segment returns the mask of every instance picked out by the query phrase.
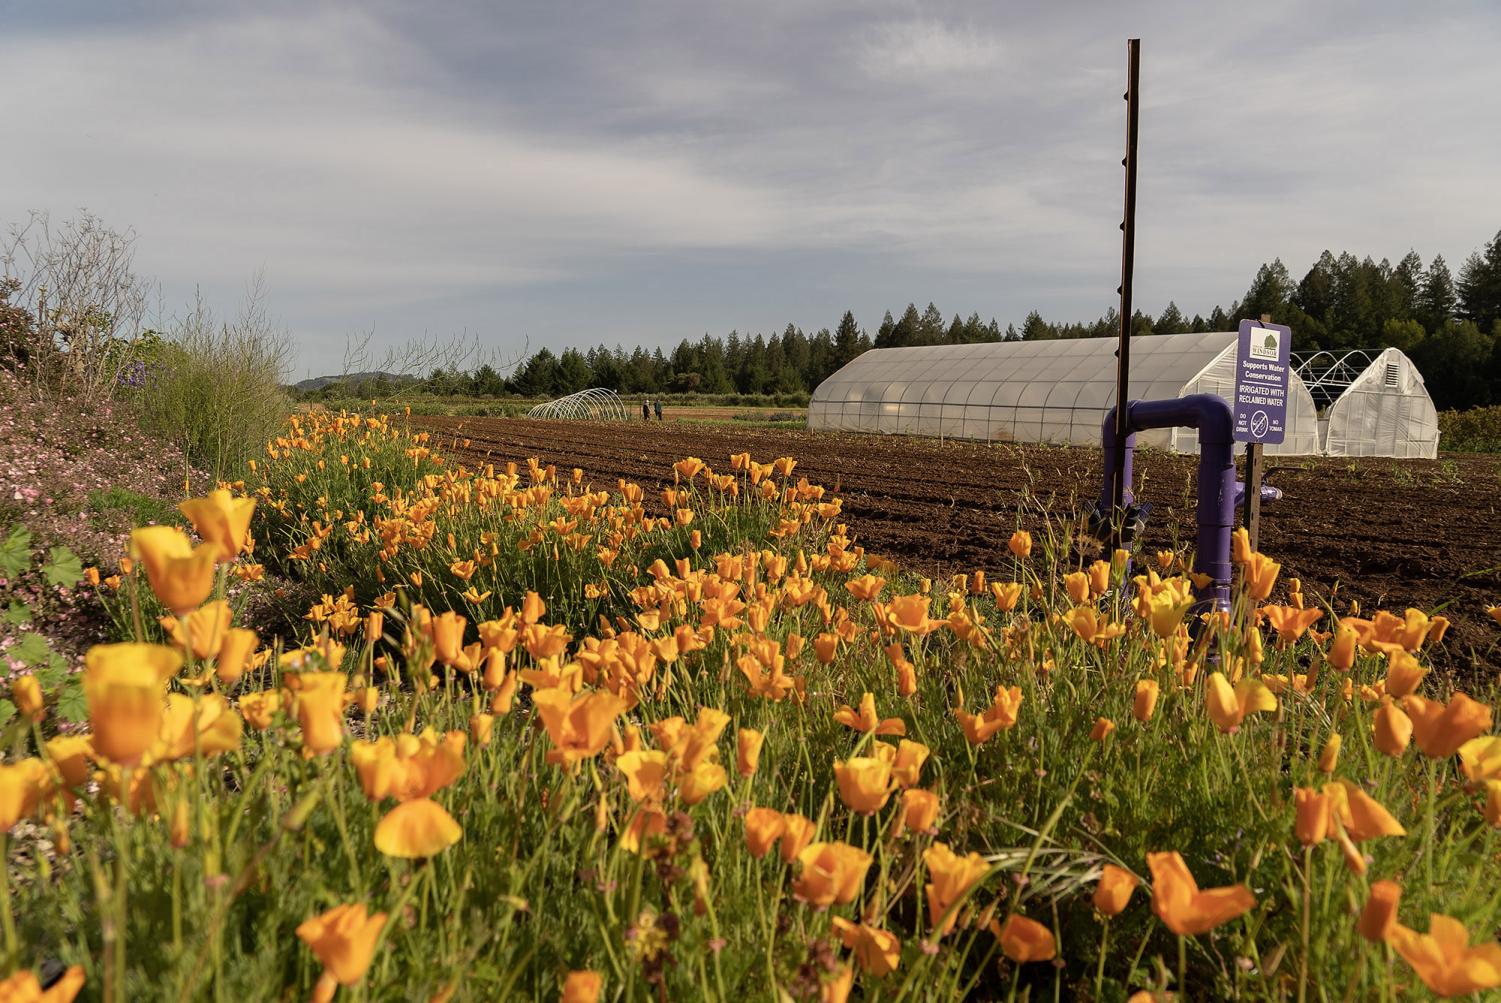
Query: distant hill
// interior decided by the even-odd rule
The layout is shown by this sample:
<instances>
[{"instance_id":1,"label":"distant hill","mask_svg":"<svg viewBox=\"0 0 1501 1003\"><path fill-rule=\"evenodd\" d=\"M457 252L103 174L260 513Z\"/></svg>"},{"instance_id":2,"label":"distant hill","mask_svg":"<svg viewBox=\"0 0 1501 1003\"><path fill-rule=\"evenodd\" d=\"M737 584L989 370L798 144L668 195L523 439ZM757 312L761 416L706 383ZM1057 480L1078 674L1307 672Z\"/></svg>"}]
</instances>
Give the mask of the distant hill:
<instances>
[{"instance_id":1,"label":"distant hill","mask_svg":"<svg viewBox=\"0 0 1501 1003\"><path fill-rule=\"evenodd\" d=\"M291 385L291 389L298 392L306 392L318 390L332 383L357 383L382 379L392 383L406 383L416 381L417 377L409 375L394 374L380 371L333 375L328 375L310 378L303 380Z\"/></svg>"}]
</instances>

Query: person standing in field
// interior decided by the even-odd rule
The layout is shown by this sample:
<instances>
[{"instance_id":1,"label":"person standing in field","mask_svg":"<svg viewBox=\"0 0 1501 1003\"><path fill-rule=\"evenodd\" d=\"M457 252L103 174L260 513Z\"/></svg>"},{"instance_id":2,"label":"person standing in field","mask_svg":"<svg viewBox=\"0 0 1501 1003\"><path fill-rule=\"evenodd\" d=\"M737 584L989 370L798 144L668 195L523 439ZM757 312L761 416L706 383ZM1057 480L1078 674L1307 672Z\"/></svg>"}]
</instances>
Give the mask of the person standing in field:
<instances>
[{"instance_id":1,"label":"person standing in field","mask_svg":"<svg viewBox=\"0 0 1501 1003\"><path fill-rule=\"evenodd\" d=\"M644 399L642 406L643 421L650 421L650 401Z\"/></svg>"},{"instance_id":2,"label":"person standing in field","mask_svg":"<svg viewBox=\"0 0 1501 1003\"><path fill-rule=\"evenodd\" d=\"M662 403L659 399L654 402L654 409L656 420L661 421L663 420L663 410Z\"/></svg>"}]
</instances>

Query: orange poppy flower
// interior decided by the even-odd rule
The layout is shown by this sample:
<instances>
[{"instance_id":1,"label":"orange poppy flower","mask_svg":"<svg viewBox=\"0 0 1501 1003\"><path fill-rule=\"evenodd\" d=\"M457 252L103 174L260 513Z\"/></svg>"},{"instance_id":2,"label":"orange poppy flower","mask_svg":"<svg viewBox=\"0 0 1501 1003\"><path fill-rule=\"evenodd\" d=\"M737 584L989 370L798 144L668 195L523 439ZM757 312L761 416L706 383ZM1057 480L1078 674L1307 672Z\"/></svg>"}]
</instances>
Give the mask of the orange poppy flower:
<instances>
[{"instance_id":1,"label":"orange poppy flower","mask_svg":"<svg viewBox=\"0 0 1501 1003\"><path fill-rule=\"evenodd\" d=\"M634 813L621 834L620 845L624 851L640 854L643 845L653 839L666 833L668 821L665 812L657 806L650 804L643 804Z\"/></svg>"},{"instance_id":2,"label":"orange poppy flower","mask_svg":"<svg viewBox=\"0 0 1501 1003\"><path fill-rule=\"evenodd\" d=\"M250 523L256 503L253 497L235 499L227 489L216 489L205 497L186 500L179 505L179 509L191 522L202 540L215 545L217 561L222 564L234 561L245 547Z\"/></svg>"},{"instance_id":3,"label":"orange poppy flower","mask_svg":"<svg viewBox=\"0 0 1501 1003\"><path fill-rule=\"evenodd\" d=\"M1501 945L1493 942L1470 946L1468 933L1463 924L1454 918L1435 913L1430 915L1429 933L1422 934L1397 924L1389 934L1389 942L1414 970L1429 989L1441 997L1463 996L1501 985Z\"/></svg>"},{"instance_id":4,"label":"orange poppy flower","mask_svg":"<svg viewBox=\"0 0 1501 1003\"><path fill-rule=\"evenodd\" d=\"M344 700L348 679L343 673L301 673L296 694L296 711L303 736L304 753L310 755L324 755L337 749L343 742Z\"/></svg>"},{"instance_id":5,"label":"orange poppy flower","mask_svg":"<svg viewBox=\"0 0 1501 1003\"><path fill-rule=\"evenodd\" d=\"M223 643L231 622L232 614L228 601L220 599L203 605L181 619L171 616L161 617L160 624L173 644L181 650L190 651L195 659L205 660L217 654Z\"/></svg>"},{"instance_id":6,"label":"orange poppy flower","mask_svg":"<svg viewBox=\"0 0 1501 1003\"><path fill-rule=\"evenodd\" d=\"M20 820L30 817L40 803L52 792L52 774L44 760L32 757L20 760L12 765L0 764L0 833L9 832Z\"/></svg>"},{"instance_id":7,"label":"orange poppy flower","mask_svg":"<svg viewBox=\"0 0 1501 1003\"><path fill-rule=\"evenodd\" d=\"M1326 839L1331 821L1330 802L1328 795L1319 793L1311 788L1294 788L1295 818L1294 835L1306 848L1315 845Z\"/></svg>"},{"instance_id":8,"label":"orange poppy flower","mask_svg":"<svg viewBox=\"0 0 1501 1003\"><path fill-rule=\"evenodd\" d=\"M968 713L963 709L962 694L960 705L953 710L967 740L973 745L982 744L999 731L1013 727L1016 723L1023 696L1019 686L1004 687L998 686L991 706L976 716Z\"/></svg>"},{"instance_id":9,"label":"orange poppy flower","mask_svg":"<svg viewBox=\"0 0 1501 1003\"><path fill-rule=\"evenodd\" d=\"M900 642L895 642L883 648L885 655L897 670L898 693L906 698L914 695L917 691L916 666L906 658L904 649Z\"/></svg>"},{"instance_id":10,"label":"orange poppy flower","mask_svg":"<svg viewBox=\"0 0 1501 1003\"><path fill-rule=\"evenodd\" d=\"M246 722L257 731L263 731L270 727L275 714L281 705L282 698L280 690L267 690L265 691L243 694L238 698L238 706Z\"/></svg>"},{"instance_id":11,"label":"orange poppy flower","mask_svg":"<svg viewBox=\"0 0 1501 1003\"><path fill-rule=\"evenodd\" d=\"M858 895L873 858L866 852L843 842L820 842L807 845L797 856L801 869L798 878L793 881L793 892L798 899L821 908L836 904L848 904Z\"/></svg>"},{"instance_id":12,"label":"orange poppy flower","mask_svg":"<svg viewBox=\"0 0 1501 1003\"><path fill-rule=\"evenodd\" d=\"M719 763L706 760L687 770L680 770L678 774L678 793L686 805L694 805L725 786L727 779L726 771Z\"/></svg>"},{"instance_id":13,"label":"orange poppy flower","mask_svg":"<svg viewBox=\"0 0 1501 1003\"><path fill-rule=\"evenodd\" d=\"M432 617L426 627L434 647L434 653L438 661L445 665L454 666L463 659L463 638L467 623L467 618L451 610Z\"/></svg>"},{"instance_id":14,"label":"orange poppy flower","mask_svg":"<svg viewBox=\"0 0 1501 1003\"><path fill-rule=\"evenodd\" d=\"M1124 910L1140 881L1134 874L1113 864L1105 864L1093 896L1093 905L1104 916L1115 916Z\"/></svg>"},{"instance_id":15,"label":"orange poppy flower","mask_svg":"<svg viewBox=\"0 0 1501 1003\"><path fill-rule=\"evenodd\" d=\"M905 722L899 718L880 719L877 715L874 695L868 691L863 694L858 712L845 704L834 712L834 720L856 731L881 735L904 735L906 730Z\"/></svg>"},{"instance_id":16,"label":"orange poppy flower","mask_svg":"<svg viewBox=\"0 0 1501 1003\"><path fill-rule=\"evenodd\" d=\"M842 802L852 810L864 814L870 814L882 808L887 802L894 787L891 778L892 767L890 762L877 757L854 757L846 761L836 761L834 765L835 776Z\"/></svg>"},{"instance_id":17,"label":"orange poppy flower","mask_svg":"<svg viewBox=\"0 0 1501 1003\"><path fill-rule=\"evenodd\" d=\"M973 852L961 857L954 853L946 843L936 842L924 852L923 859L929 873L930 881L925 885L930 921L935 925L935 934L943 936L952 930L958 918L957 904L969 894L990 870L990 865L982 856Z\"/></svg>"},{"instance_id":18,"label":"orange poppy flower","mask_svg":"<svg viewBox=\"0 0 1501 1003\"><path fill-rule=\"evenodd\" d=\"M884 621L892 627L910 633L925 635L942 628L946 621L940 620L932 620L928 617L932 597L917 594L895 597L885 608Z\"/></svg>"},{"instance_id":19,"label":"orange poppy flower","mask_svg":"<svg viewBox=\"0 0 1501 1003\"><path fill-rule=\"evenodd\" d=\"M868 573L857 578L848 580L845 584L845 588L856 598L867 602L871 602L877 599L884 588L886 583L885 579Z\"/></svg>"},{"instance_id":20,"label":"orange poppy flower","mask_svg":"<svg viewBox=\"0 0 1501 1003\"><path fill-rule=\"evenodd\" d=\"M591 970L578 970L569 972L565 978L561 993L560 1003L598 1003L603 987L603 977L601 973Z\"/></svg>"},{"instance_id":21,"label":"orange poppy flower","mask_svg":"<svg viewBox=\"0 0 1501 1003\"><path fill-rule=\"evenodd\" d=\"M1472 739L1461 745L1458 750L1461 769L1467 779L1473 783L1477 783L1492 779L1501 778L1501 736L1489 735Z\"/></svg>"},{"instance_id":22,"label":"orange poppy flower","mask_svg":"<svg viewBox=\"0 0 1501 1003\"><path fill-rule=\"evenodd\" d=\"M1328 799L1330 818L1337 821L1350 838L1358 842L1380 837L1406 835L1406 830L1383 806L1357 785L1346 781L1335 781L1324 786L1322 792Z\"/></svg>"},{"instance_id":23,"label":"orange poppy flower","mask_svg":"<svg viewBox=\"0 0 1501 1003\"><path fill-rule=\"evenodd\" d=\"M60 978L44 991L35 974L30 969L23 969L0 981L0 1000L18 1003L72 1003L85 984L85 973L81 966L76 965L67 969Z\"/></svg>"},{"instance_id":24,"label":"orange poppy flower","mask_svg":"<svg viewBox=\"0 0 1501 1003\"><path fill-rule=\"evenodd\" d=\"M1387 674L1384 683L1386 695L1395 699L1412 695L1428 672L1410 653L1400 649L1388 649L1386 653L1387 657Z\"/></svg>"},{"instance_id":25,"label":"orange poppy flower","mask_svg":"<svg viewBox=\"0 0 1501 1003\"><path fill-rule=\"evenodd\" d=\"M1370 895L1359 919L1358 931L1362 937L1370 941L1379 942L1387 940L1398 925L1398 910L1402 889L1395 881L1381 880L1372 884Z\"/></svg>"},{"instance_id":26,"label":"orange poppy flower","mask_svg":"<svg viewBox=\"0 0 1501 1003\"><path fill-rule=\"evenodd\" d=\"M1008 541L1008 548L1017 558L1024 559L1030 556L1033 544L1030 533L1023 530L1016 530Z\"/></svg>"},{"instance_id":27,"label":"orange poppy flower","mask_svg":"<svg viewBox=\"0 0 1501 1003\"><path fill-rule=\"evenodd\" d=\"M898 786L906 788L919 783L922 766L930 756L930 750L926 745L906 739L902 739L892 759L892 777ZM890 746L883 743L878 746L878 754L885 755Z\"/></svg>"},{"instance_id":28,"label":"orange poppy flower","mask_svg":"<svg viewBox=\"0 0 1501 1003\"><path fill-rule=\"evenodd\" d=\"M1091 591L1096 595L1102 595L1109 591L1113 569L1112 562L1103 560L1096 560L1090 566L1088 570ZM1124 561L1120 566L1124 569Z\"/></svg>"},{"instance_id":29,"label":"orange poppy flower","mask_svg":"<svg viewBox=\"0 0 1501 1003\"><path fill-rule=\"evenodd\" d=\"M548 762L571 766L598 754L608 742L614 721L625 708L625 702L612 694L601 692L584 693L574 697L560 689L539 690L533 697L536 710L554 746L545 755Z\"/></svg>"},{"instance_id":30,"label":"orange poppy flower","mask_svg":"<svg viewBox=\"0 0 1501 1003\"><path fill-rule=\"evenodd\" d=\"M1475 701L1462 693L1456 693L1447 704L1415 696L1408 696L1402 702L1403 709L1411 720L1413 735L1420 750L1427 756L1441 759L1453 756L1463 744L1489 731L1492 725L1492 712L1489 706Z\"/></svg>"},{"instance_id":31,"label":"orange poppy flower","mask_svg":"<svg viewBox=\"0 0 1501 1003\"><path fill-rule=\"evenodd\" d=\"M64 786L72 791L80 788L89 780L92 760L94 753L92 737L87 735L57 736L48 740L44 745L46 756L60 775Z\"/></svg>"},{"instance_id":32,"label":"orange poppy flower","mask_svg":"<svg viewBox=\"0 0 1501 1003\"><path fill-rule=\"evenodd\" d=\"M182 531L169 526L153 526L133 530L131 537L131 554L144 565L150 586L164 606L173 613L181 616L197 607L209 596L214 584L215 566L220 551L219 544L207 542L194 547Z\"/></svg>"},{"instance_id":33,"label":"orange poppy flower","mask_svg":"<svg viewBox=\"0 0 1501 1003\"><path fill-rule=\"evenodd\" d=\"M1281 565L1259 552L1251 554L1245 566L1245 587L1254 600L1263 601L1269 597L1275 585Z\"/></svg>"},{"instance_id":34,"label":"orange poppy flower","mask_svg":"<svg viewBox=\"0 0 1501 1003\"><path fill-rule=\"evenodd\" d=\"M1354 629L1343 624L1335 629L1335 638L1326 655L1326 661L1340 671L1348 671L1353 665L1357 647L1358 635Z\"/></svg>"},{"instance_id":35,"label":"orange poppy flower","mask_svg":"<svg viewBox=\"0 0 1501 1003\"><path fill-rule=\"evenodd\" d=\"M1124 624L1112 621L1108 616L1103 616L1092 606L1078 606L1063 614L1063 619L1080 638L1087 643L1102 646L1110 641L1123 635L1126 629Z\"/></svg>"},{"instance_id":36,"label":"orange poppy flower","mask_svg":"<svg viewBox=\"0 0 1501 1003\"><path fill-rule=\"evenodd\" d=\"M1220 672L1216 672L1207 677L1205 691L1205 708L1210 718L1221 732L1234 734L1246 716L1251 713L1277 710L1277 697L1261 681L1248 676L1243 678L1233 688L1226 677Z\"/></svg>"},{"instance_id":37,"label":"orange poppy flower","mask_svg":"<svg viewBox=\"0 0 1501 1003\"><path fill-rule=\"evenodd\" d=\"M1150 720L1154 713L1156 704L1159 697L1160 687L1156 681L1151 679L1139 679L1135 685L1132 714L1135 719L1144 723Z\"/></svg>"},{"instance_id":38,"label":"orange poppy flower","mask_svg":"<svg viewBox=\"0 0 1501 1003\"><path fill-rule=\"evenodd\" d=\"M792 812L783 812L782 817L782 840L778 847L778 852L788 864L798 859L818 831L818 824L811 818Z\"/></svg>"},{"instance_id":39,"label":"orange poppy flower","mask_svg":"<svg viewBox=\"0 0 1501 1003\"><path fill-rule=\"evenodd\" d=\"M10 696L21 716L32 722L40 722L45 714L45 701L41 685L35 675L12 676Z\"/></svg>"},{"instance_id":40,"label":"orange poppy flower","mask_svg":"<svg viewBox=\"0 0 1501 1003\"><path fill-rule=\"evenodd\" d=\"M845 948L853 952L862 969L870 975L880 978L896 970L899 966L901 945L899 939L889 931L869 926L863 923L855 923L837 916L832 919L832 928L839 937Z\"/></svg>"},{"instance_id":41,"label":"orange poppy flower","mask_svg":"<svg viewBox=\"0 0 1501 1003\"><path fill-rule=\"evenodd\" d=\"M1490 779L1483 782L1486 798L1482 811L1483 816L1488 824L1494 828L1501 828L1501 780Z\"/></svg>"},{"instance_id":42,"label":"orange poppy flower","mask_svg":"<svg viewBox=\"0 0 1501 1003\"><path fill-rule=\"evenodd\" d=\"M627 782L628 793L633 800L657 802L662 799L669 774L666 752L655 750L643 750L637 749L616 757L615 765Z\"/></svg>"},{"instance_id":43,"label":"orange poppy flower","mask_svg":"<svg viewBox=\"0 0 1501 1003\"><path fill-rule=\"evenodd\" d=\"M134 765L156 742L165 708L164 685L181 666L183 656L169 647L134 643L94 645L86 654L83 685L96 752L110 761L123 766Z\"/></svg>"},{"instance_id":44,"label":"orange poppy flower","mask_svg":"<svg viewBox=\"0 0 1501 1003\"><path fill-rule=\"evenodd\" d=\"M1097 742L1103 742L1111 734L1116 730L1116 726L1109 718L1099 717L1095 723L1090 733L1090 740Z\"/></svg>"},{"instance_id":45,"label":"orange poppy flower","mask_svg":"<svg viewBox=\"0 0 1501 1003\"><path fill-rule=\"evenodd\" d=\"M368 914L365 904L344 904L305 921L297 927L296 934L312 951L324 968L324 977L342 986L354 986L363 979L373 960L374 952L387 919L387 913Z\"/></svg>"},{"instance_id":46,"label":"orange poppy flower","mask_svg":"<svg viewBox=\"0 0 1501 1003\"><path fill-rule=\"evenodd\" d=\"M1004 954L1014 962L1023 963L1052 960L1056 955L1056 943L1052 931L1042 924L1028 918L1014 914L1009 916L996 933Z\"/></svg>"},{"instance_id":47,"label":"orange poppy flower","mask_svg":"<svg viewBox=\"0 0 1501 1003\"><path fill-rule=\"evenodd\" d=\"M993 582L988 586L998 612L1009 612L1014 609L1020 598L1023 587L1021 583L1012 581L1013 582Z\"/></svg>"},{"instance_id":48,"label":"orange poppy flower","mask_svg":"<svg viewBox=\"0 0 1501 1003\"><path fill-rule=\"evenodd\" d=\"M1413 721L1396 705L1386 701L1376 711L1373 716L1373 733L1374 743L1380 751L1390 756L1397 757L1404 753L1411 739L1413 732Z\"/></svg>"},{"instance_id":49,"label":"orange poppy flower","mask_svg":"<svg viewBox=\"0 0 1501 1003\"><path fill-rule=\"evenodd\" d=\"M488 713L471 714L469 721L470 737L476 746L482 748L488 747L491 741L495 715Z\"/></svg>"},{"instance_id":50,"label":"orange poppy flower","mask_svg":"<svg viewBox=\"0 0 1501 1003\"><path fill-rule=\"evenodd\" d=\"M833 663L839 643L839 635L832 633L825 632L817 635L813 641L813 646L816 657L821 664L827 665Z\"/></svg>"},{"instance_id":51,"label":"orange poppy flower","mask_svg":"<svg viewBox=\"0 0 1501 1003\"><path fill-rule=\"evenodd\" d=\"M258 638L255 631L245 628L231 628L225 633L223 641L219 648L215 664L215 672L219 680L227 686L232 685L239 680L248 665L258 643Z\"/></svg>"},{"instance_id":52,"label":"orange poppy flower","mask_svg":"<svg viewBox=\"0 0 1501 1003\"><path fill-rule=\"evenodd\" d=\"M785 819L781 812L766 807L754 807L747 812L744 819L747 846L752 856L757 859L764 857L771 847L781 839L787 828Z\"/></svg>"},{"instance_id":53,"label":"orange poppy flower","mask_svg":"<svg viewBox=\"0 0 1501 1003\"><path fill-rule=\"evenodd\" d=\"M902 825L905 830L928 833L935 831L936 822L940 807L940 802L936 793L922 789L913 788L902 791Z\"/></svg>"},{"instance_id":54,"label":"orange poppy flower","mask_svg":"<svg viewBox=\"0 0 1501 1003\"><path fill-rule=\"evenodd\" d=\"M1332 733L1321 751L1318 763L1319 771L1328 774L1332 774L1336 768L1342 745L1342 739L1339 733Z\"/></svg>"},{"instance_id":55,"label":"orange poppy flower","mask_svg":"<svg viewBox=\"0 0 1501 1003\"><path fill-rule=\"evenodd\" d=\"M1176 851L1148 853L1148 863L1153 876L1152 900L1154 912L1173 933L1182 936L1201 934L1238 917L1254 907L1256 899L1249 889L1242 884L1204 890L1200 889L1181 857Z\"/></svg>"},{"instance_id":56,"label":"orange poppy flower","mask_svg":"<svg viewBox=\"0 0 1501 1003\"><path fill-rule=\"evenodd\" d=\"M147 756L150 762L173 761L199 755L209 757L239 748L244 722L228 705L224 697L216 694L204 694L196 700L183 694L174 693L168 695L157 738Z\"/></svg>"},{"instance_id":57,"label":"orange poppy flower","mask_svg":"<svg viewBox=\"0 0 1501 1003\"><path fill-rule=\"evenodd\" d=\"M1064 589L1076 606L1088 602L1091 592L1091 582L1089 574L1083 571L1076 571L1064 575Z\"/></svg>"},{"instance_id":58,"label":"orange poppy flower","mask_svg":"<svg viewBox=\"0 0 1501 1003\"><path fill-rule=\"evenodd\" d=\"M418 735L403 733L395 737L383 736L375 741L357 740L351 744L350 759L366 797L373 802L389 797L402 801L427 797L455 781L465 770L464 748L468 737L461 731L450 731L441 736L430 727Z\"/></svg>"},{"instance_id":59,"label":"orange poppy flower","mask_svg":"<svg viewBox=\"0 0 1501 1003\"><path fill-rule=\"evenodd\" d=\"M1175 635L1195 601L1190 582L1180 577L1175 577L1163 581L1155 587L1140 594L1145 605L1145 615L1154 634L1161 638L1168 638Z\"/></svg>"},{"instance_id":60,"label":"orange poppy flower","mask_svg":"<svg viewBox=\"0 0 1501 1003\"><path fill-rule=\"evenodd\" d=\"M1263 606L1259 612L1273 627L1277 631L1280 641L1284 645L1295 643L1315 623L1323 616L1322 611L1315 609L1303 609L1292 606L1279 606Z\"/></svg>"},{"instance_id":61,"label":"orange poppy flower","mask_svg":"<svg viewBox=\"0 0 1501 1003\"><path fill-rule=\"evenodd\" d=\"M463 833L462 828L440 805L428 798L419 798L403 802L386 814L376 826L374 837L375 846L382 853L388 856L414 859L431 857L459 841Z\"/></svg>"},{"instance_id":62,"label":"orange poppy flower","mask_svg":"<svg viewBox=\"0 0 1501 1003\"><path fill-rule=\"evenodd\" d=\"M760 730L742 728L737 731L737 771L741 777L750 777L756 773L765 736Z\"/></svg>"}]
</instances>

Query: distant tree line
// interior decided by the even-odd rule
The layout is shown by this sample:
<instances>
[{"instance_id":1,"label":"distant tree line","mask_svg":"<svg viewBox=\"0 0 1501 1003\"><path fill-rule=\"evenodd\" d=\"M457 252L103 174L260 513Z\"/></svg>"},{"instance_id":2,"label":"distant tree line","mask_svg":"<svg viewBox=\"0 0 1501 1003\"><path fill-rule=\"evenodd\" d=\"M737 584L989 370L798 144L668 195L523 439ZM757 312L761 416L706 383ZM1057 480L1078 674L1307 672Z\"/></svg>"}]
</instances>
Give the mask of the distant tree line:
<instances>
[{"instance_id":1,"label":"distant tree line","mask_svg":"<svg viewBox=\"0 0 1501 1003\"><path fill-rule=\"evenodd\" d=\"M1414 358L1438 407L1455 409L1501 403L1501 234L1467 258L1455 277L1440 254L1425 266L1416 252L1410 252L1396 264L1326 251L1296 283L1280 258L1259 268L1246 294L1230 306L1187 317L1173 301L1156 317L1136 311L1131 322L1134 335L1234 330L1240 318L1266 315L1293 328L1293 350L1397 347ZM832 333L827 327L809 336L793 324L769 336L738 333L682 341L669 352L644 348L538 349L506 375L487 365L470 372L434 370L421 389L446 395L555 397L596 385L627 393L779 394L809 392L843 365L870 348L1115 336L1120 320L1113 308L1092 323L1049 323L1034 309L1018 327L956 314L949 321L932 302L922 311L912 304L896 319L888 310L872 339L847 310Z\"/></svg>"}]
</instances>

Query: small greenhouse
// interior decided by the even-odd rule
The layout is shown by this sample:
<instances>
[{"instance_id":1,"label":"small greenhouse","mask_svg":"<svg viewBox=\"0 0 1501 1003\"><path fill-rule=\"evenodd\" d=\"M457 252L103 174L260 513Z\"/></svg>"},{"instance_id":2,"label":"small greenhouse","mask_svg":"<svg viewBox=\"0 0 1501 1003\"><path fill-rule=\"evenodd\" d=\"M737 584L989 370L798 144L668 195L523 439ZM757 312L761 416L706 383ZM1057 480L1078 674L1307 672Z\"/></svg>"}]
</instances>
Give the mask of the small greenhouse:
<instances>
[{"instance_id":1,"label":"small greenhouse","mask_svg":"<svg viewBox=\"0 0 1501 1003\"><path fill-rule=\"evenodd\" d=\"M1374 355L1365 367L1354 372L1347 355L1329 369L1337 373L1343 369L1348 375L1331 383L1326 376L1324 384L1332 390L1343 384L1342 391L1331 401L1326 414L1325 451L1332 456L1372 456L1433 459L1437 456L1439 437L1437 413L1420 373L1410 359L1398 349L1388 348Z\"/></svg>"},{"instance_id":2,"label":"small greenhouse","mask_svg":"<svg viewBox=\"0 0 1501 1003\"><path fill-rule=\"evenodd\" d=\"M1101 338L908 347L870 350L851 361L818 386L811 397L807 421L811 429L875 432L1000 441L1100 444L1102 420L1115 401L1117 339ZM1130 399L1163 399L1210 392L1230 399L1234 392L1237 332L1143 336L1131 340ZM1286 437L1283 444L1265 447L1268 454L1314 454L1320 452L1319 425L1313 399L1297 374L1290 374ZM1163 429L1138 434L1137 443L1184 452L1197 451L1196 433L1191 429Z\"/></svg>"}]
</instances>

